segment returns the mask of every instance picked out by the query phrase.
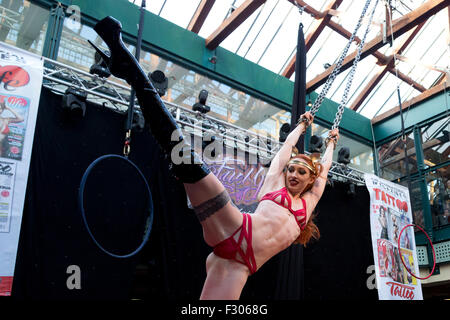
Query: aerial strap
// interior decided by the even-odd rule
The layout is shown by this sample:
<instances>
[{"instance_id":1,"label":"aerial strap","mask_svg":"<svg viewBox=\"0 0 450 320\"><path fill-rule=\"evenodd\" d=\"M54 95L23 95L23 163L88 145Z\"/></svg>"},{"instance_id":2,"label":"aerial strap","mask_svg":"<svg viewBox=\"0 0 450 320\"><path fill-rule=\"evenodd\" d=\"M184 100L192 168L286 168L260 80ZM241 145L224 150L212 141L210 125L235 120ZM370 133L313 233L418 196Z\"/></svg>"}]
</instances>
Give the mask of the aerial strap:
<instances>
[{"instance_id":1,"label":"aerial strap","mask_svg":"<svg viewBox=\"0 0 450 320\"><path fill-rule=\"evenodd\" d=\"M301 19L304 8L300 7L295 1L300 13L300 21L298 30L297 45L296 59L295 66L295 78L294 85L293 102L291 110L291 132L295 127L295 125L299 118L301 114L305 113L306 109L306 51L304 35L303 26ZM304 152L305 143L302 135L297 142L296 147L300 152Z\"/></svg>"}]
</instances>

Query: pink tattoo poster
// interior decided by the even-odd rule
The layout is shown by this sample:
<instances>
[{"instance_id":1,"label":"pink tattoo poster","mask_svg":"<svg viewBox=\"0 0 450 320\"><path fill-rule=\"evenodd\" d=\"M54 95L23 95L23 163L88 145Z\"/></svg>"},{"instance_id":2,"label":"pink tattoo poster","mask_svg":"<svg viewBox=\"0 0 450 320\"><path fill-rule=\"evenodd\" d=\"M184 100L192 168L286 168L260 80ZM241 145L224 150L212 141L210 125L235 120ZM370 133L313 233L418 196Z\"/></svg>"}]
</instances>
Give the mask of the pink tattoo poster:
<instances>
[{"instance_id":1,"label":"pink tattoo poster","mask_svg":"<svg viewBox=\"0 0 450 320\"><path fill-rule=\"evenodd\" d=\"M370 195L370 213L371 233L376 275L376 286L378 290L379 300L423 300L421 284L420 280L414 277L406 270L405 265L412 274L420 276L413 227L404 228L407 224L412 224L412 213L408 188L383 179L371 174L365 174L366 186ZM401 232L400 247L399 246L399 237Z\"/></svg>"}]
</instances>

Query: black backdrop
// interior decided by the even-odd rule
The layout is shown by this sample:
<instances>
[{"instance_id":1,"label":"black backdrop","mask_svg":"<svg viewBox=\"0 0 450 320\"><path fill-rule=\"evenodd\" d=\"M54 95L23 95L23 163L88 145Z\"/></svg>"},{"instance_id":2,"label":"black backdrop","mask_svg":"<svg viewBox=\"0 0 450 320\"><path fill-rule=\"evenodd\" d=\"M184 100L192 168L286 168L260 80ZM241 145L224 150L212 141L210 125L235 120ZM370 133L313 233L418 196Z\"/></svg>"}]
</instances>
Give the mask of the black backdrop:
<instances>
[{"instance_id":1,"label":"black backdrop","mask_svg":"<svg viewBox=\"0 0 450 320\"><path fill-rule=\"evenodd\" d=\"M106 154L121 154L123 148L125 116L93 104L88 104L86 115L81 121L69 121L63 117L61 106L62 97L43 88L41 98L32 153L13 287L12 296L21 299L128 299L133 298L175 300L182 299L195 300L199 297L205 276L205 260L211 249L203 241L201 227L192 211L187 208L184 189L168 172L168 167L148 130L133 133L131 159L141 169L149 183L152 192L154 208L154 223L149 242L138 255L128 259L118 259L107 256L94 245L84 226L77 205L77 197L80 181L87 167L97 158ZM366 289L367 267L373 263L369 225L369 198L365 187L356 187L356 196L347 195L348 184L336 183L333 187L328 186L319 205L317 222L322 234L321 240L303 249L299 246L294 246L274 257L250 278L241 296L243 300L375 298L376 291ZM81 289L69 290L65 284L70 275L66 272L69 265L78 265L81 271ZM127 244L127 238L115 239L117 245ZM304 255L304 263L298 258ZM296 250L302 254L292 254Z\"/></svg>"}]
</instances>

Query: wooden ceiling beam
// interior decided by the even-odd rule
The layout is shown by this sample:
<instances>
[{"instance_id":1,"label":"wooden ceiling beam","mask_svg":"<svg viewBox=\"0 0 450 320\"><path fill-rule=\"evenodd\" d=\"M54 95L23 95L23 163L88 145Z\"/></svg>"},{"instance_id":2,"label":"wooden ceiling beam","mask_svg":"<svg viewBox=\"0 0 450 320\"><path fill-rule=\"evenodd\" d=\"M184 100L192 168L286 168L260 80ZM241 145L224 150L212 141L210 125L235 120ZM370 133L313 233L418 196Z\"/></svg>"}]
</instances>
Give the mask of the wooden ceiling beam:
<instances>
[{"instance_id":1,"label":"wooden ceiling beam","mask_svg":"<svg viewBox=\"0 0 450 320\"><path fill-rule=\"evenodd\" d=\"M215 0L202 0L192 18L187 28L187 30L191 31L197 34L198 34L206 19L209 13L215 2Z\"/></svg>"},{"instance_id":2,"label":"wooden ceiling beam","mask_svg":"<svg viewBox=\"0 0 450 320\"><path fill-rule=\"evenodd\" d=\"M296 3L303 8L306 13L310 14L313 18L317 19L321 19L327 15L327 13L319 11L315 9L309 5L304 1L300 0L287 0L290 2L294 5L296 5Z\"/></svg>"},{"instance_id":3,"label":"wooden ceiling beam","mask_svg":"<svg viewBox=\"0 0 450 320\"><path fill-rule=\"evenodd\" d=\"M440 85L445 82L447 81L447 74L442 73L436 81L435 83L437 83L434 85Z\"/></svg>"},{"instance_id":4,"label":"wooden ceiling beam","mask_svg":"<svg viewBox=\"0 0 450 320\"><path fill-rule=\"evenodd\" d=\"M246 0L243 4L233 11L233 12L229 17L225 19L221 25L206 39L205 43L207 48L211 50L217 48L222 41L236 29L252 14L267 0Z\"/></svg>"},{"instance_id":5,"label":"wooden ceiling beam","mask_svg":"<svg viewBox=\"0 0 450 320\"><path fill-rule=\"evenodd\" d=\"M425 21L430 17L449 5L448 4L449 0L429 0L416 9L393 21L392 30L395 38L401 37L401 35ZM308 93L312 92L325 83L327 79L333 70L335 65L333 65L322 73L307 83L306 88ZM384 45L383 40L383 35L380 34L369 42L365 44L361 54L361 60L373 53ZM345 56L340 72L344 71L351 67L356 56L357 52L355 51L346 57ZM388 28L387 37L391 37L391 28Z\"/></svg>"},{"instance_id":6,"label":"wooden ceiling beam","mask_svg":"<svg viewBox=\"0 0 450 320\"><path fill-rule=\"evenodd\" d=\"M381 168L391 165L395 163L404 159L405 159L404 151L402 149L401 152L398 154L389 158L389 160L382 163ZM444 144L438 139L433 139L424 143L423 142L422 148L424 151L439 145ZM415 147L413 147L407 150L407 156L410 157L414 156L416 153Z\"/></svg>"},{"instance_id":7,"label":"wooden ceiling beam","mask_svg":"<svg viewBox=\"0 0 450 320\"><path fill-rule=\"evenodd\" d=\"M394 67L391 67L388 71L392 74L396 76L401 80L405 82L414 88L422 93L428 90L427 89L422 85L414 80L410 77L399 71L396 72Z\"/></svg>"}]
</instances>

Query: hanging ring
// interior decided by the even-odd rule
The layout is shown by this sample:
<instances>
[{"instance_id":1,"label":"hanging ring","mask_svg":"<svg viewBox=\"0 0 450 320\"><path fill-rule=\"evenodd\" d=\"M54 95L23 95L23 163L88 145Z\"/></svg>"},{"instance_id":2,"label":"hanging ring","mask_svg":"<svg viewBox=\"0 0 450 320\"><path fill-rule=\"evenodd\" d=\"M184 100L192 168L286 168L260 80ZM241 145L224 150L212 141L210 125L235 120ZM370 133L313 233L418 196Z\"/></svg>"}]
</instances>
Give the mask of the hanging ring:
<instances>
[{"instance_id":1,"label":"hanging ring","mask_svg":"<svg viewBox=\"0 0 450 320\"><path fill-rule=\"evenodd\" d=\"M80 185L78 196L78 206L85 226L89 235L98 248L110 256L117 258L128 258L133 256L140 252L145 245L149 239L152 228L154 212L153 211L153 203L152 194L148 183L144 175L138 167L132 162L127 158L117 155L113 154L109 154L100 157L90 164L83 176ZM145 185L146 192L149 198L149 204L147 210L148 212L143 239L140 245L133 251L127 254L121 255L115 254L109 251L103 247L95 237L88 224L85 212L84 205L84 193L86 182L88 178L90 173L97 164L105 159L109 159L111 158L115 158L123 160L129 165L136 170L136 171L141 178Z\"/></svg>"},{"instance_id":2,"label":"hanging ring","mask_svg":"<svg viewBox=\"0 0 450 320\"><path fill-rule=\"evenodd\" d=\"M425 231L425 230L418 226L413 224L409 224L405 226L404 226L400 232L398 238L398 243L397 243L399 251L400 258L403 265L408 273L412 276L416 278L421 280L425 280L431 277L434 273L436 262L434 247L432 242L429 236ZM433 258L434 262L433 267L429 275L425 277L419 277L414 274L409 270L404 261L403 257L401 253L400 241L402 233L407 227L412 227L416 227L422 231L426 236L431 246L433 254Z\"/></svg>"}]
</instances>

